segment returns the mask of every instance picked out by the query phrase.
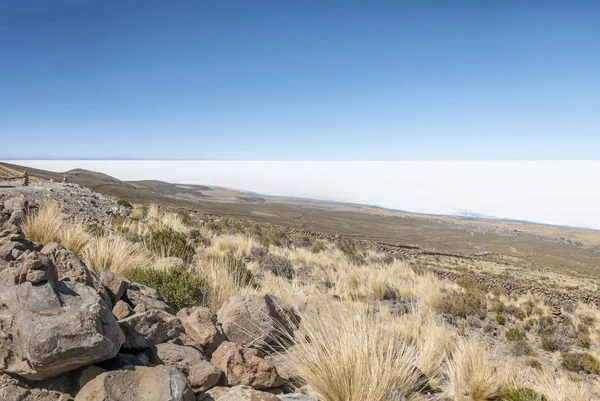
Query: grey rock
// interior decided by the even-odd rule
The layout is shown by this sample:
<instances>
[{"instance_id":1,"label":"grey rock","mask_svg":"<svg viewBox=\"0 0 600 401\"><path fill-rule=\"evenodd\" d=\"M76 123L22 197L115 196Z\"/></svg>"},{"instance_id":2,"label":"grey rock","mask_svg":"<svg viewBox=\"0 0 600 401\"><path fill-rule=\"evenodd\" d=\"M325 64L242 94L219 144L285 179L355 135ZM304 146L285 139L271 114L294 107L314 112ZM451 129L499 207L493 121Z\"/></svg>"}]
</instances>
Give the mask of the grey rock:
<instances>
[{"instance_id":1,"label":"grey rock","mask_svg":"<svg viewBox=\"0 0 600 401\"><path fill-rule=\"evenodd\" d=\"M131 282L126 291L126 296L133 306L136 313L156 309L171 313L172 309L165 303L159 293L154 289L139 283ZM138 306L144 309L137 309Z\"/></svg>"},{"instance_id":2,"label":"grey rock","mask_svg":"<svg viewBox=\"0 0 600 401\"><path fill-rule=\"evenodd\" d=\"M100 273L99 278L101 283L107 290L113 304L114 305L118 302L125 293L129 285L129 280L108 270L104 269Z\"/></svg>"},{"instance_id":3,"label":"grey rock","mask_svg":"<svg viewBox=\"0 0 600 401\"><path fill-rule=\"evenodd\" d=\"M163 311L157 310L152 310L147 312L131 316L118 322L125 336L125 341L122 346L126 349L132 349L143 350L155 345L177 338L184 330L179 319Z\"/></svg>"},{"instance_id":4,"label":"grey rock","mask_svg":"<svg viewBox=\"0 0 600 401\"><path fill-rule=\"evenodd\" d=\"M121 300L115 304L115 305L112 310L113 314L117 320L122 320L134 314L133 310L131 308L128 304Z\"/></svg>"},{"instance_id":5,"label":"grey rock","mask_svg":"<svg viewBox=\"0 0 600 401\"><path fill-rule=\"evenodd\" d=\"M2 329L0 337L0 373L11 373L34 381L56 376L64 372L114 357L124 341L124 337L108 306L92 288L79 283L70 283L62 282L33 285L28 282L15 286L11 278L2 277L0 284L0 325Z\"/></svg>"},{"instance_id":6,"label":"grey rock","mask_svg":"<svg viewBox=\"0 0 600 401\"><path fill-rule=\"evenodd\" d=\"M14 197L4 201L4 207L6 210L17 211L21 210L26 212L28 210L29 206L29 202L25 199L21 197Z\"/></svg>"},{"instance_id":7,"label":"grey rock","mask_svg":"<svg viewBox=\"0 0 600 401\"><path fill-rule=\"evenodd\" d=\"M218 325L216 316L207 307L196 307L192 308L185 308L179 311L177 315L181 320L187 335L193 340L200 344L208 355L212 354L216 349L226 338L220 326Z\"/></svg>"},{"instance_id":8,"label":"grey rock","mask_svg":"<svg viewBox=\"0 0 600 401\"><path fill-rule=\"evenodd\" d=\"M87 383L75 397L75 401L134 401L138 400L149 401L195 401L195 396L185 376L176 369L165 366L147 367L137 366L132 368L104 373Z\"/></svg>"},{"instance_id":9,"label":"grey rock","mask_svg":"<svg viewBox=\"0 0 600 401\"><path fill-rule=\"evenodd\" d=\"M210 401L279 401L278 397L272 394L266 392L258 391L248 386L236 386L231 388L223 387L216 387L207 391L207 397L203 400Z\"/></svg>"}]
</instances>

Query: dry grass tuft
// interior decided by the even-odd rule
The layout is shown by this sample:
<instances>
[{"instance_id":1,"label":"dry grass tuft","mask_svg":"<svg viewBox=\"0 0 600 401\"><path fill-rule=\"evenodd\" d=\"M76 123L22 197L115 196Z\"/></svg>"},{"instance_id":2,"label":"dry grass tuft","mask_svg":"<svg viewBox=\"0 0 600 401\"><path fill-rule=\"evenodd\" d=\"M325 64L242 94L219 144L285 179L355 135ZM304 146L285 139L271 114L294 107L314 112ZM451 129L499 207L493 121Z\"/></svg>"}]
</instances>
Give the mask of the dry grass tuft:
<instances>
[{"instance_id":1,"label":"dry grass tuft","mask_svg":"<svg viewBox=\"0 0 600 401\"><path fill-rule=\"evenodd\" d=\"M138 244L131 242L120 236L114 235L110 236L95 238L84 247L81 253L82 258L88 267L97 272L103 269L106 269L116 273L121 273L134 268L145 268L152 265L152 257L145 249Z\"/></svg>"},{"instance_id":2,"label":"dry grass tuft","mask_svg":"<svg viewBox=\"0 0 600 401\"><path fill-rule=\"evenodd\" d=\"M538 392L546 396L548 400L557 401L589 401L594 399L591 393L583 382L574 382L564 375L546 369L540 372L535 376L533 388Z\"/></svg>"},{"instance_id":3,"label":"dry grass tuft","mask_svg":"<svg viewBox=\"0 0 600 401\"><path fill-rule=\"evenodd\" d=\"M386 400L389 392L394 389L399 389L410 401L419 383L419 372L413 367L417 357L417 349L407 341L401 341L385 328L376 317L356 313L347 308L341 307L316 315L308 315L304 317L293 352L288 355L288 362L292 370L298 373L306 381L315 397L324 401L361 401L366 400L381 401Z\"/></svg>"},{"instance_id":4,"label":"dry grass tuft","mask_svg":"<svg viewBox=\"0 0 600 401\"><path fill-rule=\"evenodd\" d=\"M205 250L205 255L213 257L218 257L231 256L237 259L242 259L250 256L252 248L260 246L252 237L240 234L236 234L234 235L225 235L214 238L210 247Z\"/></svg>"},{"instance_id":5,"label":"dry grass tuft","mask_svg":"<svg viewBox=\"0 0 600 401\"><path fill-rule=\"evenodd\" d=\"M46 244L58 240L61 229L64 219L64 215L59 204L55 202L49 202L42 205L38 211L38 212L30 214L26 217L21 226L25 234L30 241Z\"/></svg>"},{"instance_id":6,"label":"dry grass tuft","mask_svg":"<svg viewBox=\"0 0 600 401\"><path fill-rule=\"evenodd\" d=\"M446 384L446 395L456 401L485 401L492 399L500 394L502 380L485 347L473 339L462 339L458 344L452 359L446 364L446 374L448 381Z\"/></svg>"},{"instance_id":7,"label":"dry grass tuft","mask_svg":"<svg viewBox=\"0 0 600 401\"><path fill-rule=\"evenodd\" d=\"M70 251L80 254L86 245L94 238L93 235L88 232L86 224L80 220L73 222L64 222L60 228L59 239L60 244Z\"/></svg>"}]
</instances>

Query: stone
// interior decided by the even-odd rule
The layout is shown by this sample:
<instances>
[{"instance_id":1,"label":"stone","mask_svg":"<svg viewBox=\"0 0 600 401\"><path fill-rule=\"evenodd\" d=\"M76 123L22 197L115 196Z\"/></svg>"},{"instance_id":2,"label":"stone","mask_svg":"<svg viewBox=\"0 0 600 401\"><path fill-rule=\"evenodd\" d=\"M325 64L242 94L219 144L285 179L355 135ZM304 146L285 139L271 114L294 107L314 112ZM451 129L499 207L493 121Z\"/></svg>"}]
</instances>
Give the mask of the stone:
<instances>
[{"instance_id":1,"label":"stone","mask_svg":"<svg viewBox=\"0 0 600 401\"><path fill-rule=\"evenodd\" d=\"M75 401L191 401L195 401L195 396L185 376L176 369L162 365L154 367L148 367L138 366L120 370L103 373L86 384L75 397Z\"/></svg>"},{"instance_id":2,"label":"stone","mask_svg":"<svg viewBox=\"0 0 600 401\"><path fill-rule=\"evenodd\" d=\"M152 362L156 364L162 364L176 368L186 375L194 392L202 392L216 385L221 376L222 372L217 368L205 359L204 355L199 351L191 347L167 343L157 345L152 358Z\"/></svg>"},{"instance_id":3,"label":"stone","mask_svg":"<svg viewBox=\"0 0 600 401\"><path fill-rule=\"evenodd\" d=\"M175 267L180 269L184 269L186 265L185 261L184 261L180 258L171 256L173 257L166 257L158 259L154 264L154 268L158 270L165 270L171 267Z\"/></svg>"},{"instance_id":4,"label":"stone","mask_svg":"<svg viewBox=\"0 0 600 401\"><path fill-rule=\"evenodd\" d=\"M80 389L84 387L87 383L94 379L101 374L106 372L106 370L100 367L96 366L88 366L82 370L78 380L79 385Z\"/></svg>"},{"instance_id":5,"label":"stone","mask_svg":"<svg viewBox=\"0 0 600 401\"><path fill-rule=\"evenodd\" d=\"M284 384L284 380L280 377L275 366L263 359L261 351L257 349L243 348L234 343L226 341L221 344L212 356L211 363L224 372L224 383L231 386L242 385L250 386L257 389L267 389L280 386Z\"/></svg>"},{"instance_id":6,"label":"stone","mask_svg":"<svg viewBox=\"0 0 600 401\"><path fill-rule=\"evenodd\" d=\"M74 253L69 251L55 241L44 246L40 252L48 256L56 266L58 272L59 280L63 281L76 282L91 286L99 290L99 282L97 276L89 270L83 261Z\"/></svg>"},{"instance_id":7,"label":"stone","mask_svg":"<svg viewBox=\"0 0 600 401\"><path fill-rule=\"evenodd\" d=\"M243 347L254 346L261 346L265 344L280 344L280 339L291 335L299 320L293 309L290 305L274 296L266 294L258 295L236 296L229 299L217 313L218 321L228 339Z\"/></svg>"},{"instance_id":8,"label":"stone","mask_svg":"<svg viewBox=\"0 0 600 401\"><path fill-rule=\"evenodd\" d=\"M33 285L29 282L16 285L3 276L0 280L0 325L2 329L0 337L0 373L14 374L30 380L40 380L114 357L124 342L124 337L109 307L98 295L94 289L79 283L56 282Z\"/></svg>"},{"instance_id":9,"label":"stone","mask_svg":"<svg viewBox=\"0 0 600 401\"><path fill-rule=\"evenodd\" d=\"M304 394L298 393L294 393L292 394L282 394L277 396L279 400L290 401L319 401L319 400L313 397L308 396Z\"/></svg>"},{"instance_id":10,"label":"stone","mask_svg":"<svg viewBox=\"0 0 600 401\"><path fill-rule=\"evenodd\" d=\"M13 251L17 251L24 252L31 249L31 243L25 240L17 241L4 240L0 242L0 259L6 261L12 261L16 260L14 256L18 253Z\"/></svg>"},{"instance_id":11,"label":"stone","mask_svg":"<svg viewBox=\"0 0 600 401\"><path fill-rule=\"evenodd\" d=\"M143 311L147 311L155 309L164 311L168 313L172 313L172 310L164 301L158 292L154 289L141 284L133 282L129 284L126 293L127 298L134 307L134 310L138 313ZM139 306L144 309L135 309Z\"/></svg>"},{"instance_id":12,"label":"stone","mask_svg":"<svg viewBox=\"0 0 600 401\"><path fill-rule=\"evenodd\" d=\"M226 338L220 326L218 325L216 316L207 307L196 307L192 308L185 308L179 311L177 315L181 320L187 335L193 340L202 346L207 355L211 355L216 349Z\"/></svg>"},{"instance_id":13,"label":"stone","mask_svg":"<svg viewBox=\"0 0 600 401\"><path fill-rule=\"evenodd\" d=\"M4 201L4 209L9 210L15 212L13 211L21 210L27 212L27 211L29 207L29 203L26 199L19 197L14 197Z\"/></svg>"},{"instance_id":14,"label":"stone","mask_svg":"<svg viewBox=\"0 0 600 401\"><path fill-rule=\"evenodd\" d=\"M179 319L163 311L157 310L152 310L147 312L131 316L118 322L125 336L125 341L122 348L129 349L145 350L155 345L177 338L184 330Z\"/></svg>"},{"instance_id":15,"label":"stone","mask_svg":"<svg viewBox=\"0 0 600 401\"><path fill-rule=\"evenodd\" d=\"M13 211L8 221L8 223L12 224L13 225L17 225L21 223L25 218L25 211L23 210L16 210L14 211ZM21 239L25 239L23 238L18 238Z\"/></svg>"},{"instance_id":16,"label":"stone","mask_svg":"<svg viewBox=\"0 0 600 401\"><path fill-rule=\"evenodd\" d=\"M131 308L128 304L121 300L119 300L115 305L112 310L113 314L117 320L122 320L134 314L133 310Z\"/></svg>"},{"instance_id":17,"label":"stone","mask_svg":"<svg viewBox=\"0 0 600 401\"><path fill-rule=\"evenodd\" d=\"M216 387L207 391L208 396L203 400L208 401L279 401L278 397L270 393L259 391L247 386L236 386L231 388L221 387Z\"/></svg>"},{"instance_id":18,"label":"stone","mask_svg":"<svg viewBox=\"0 0 600 401\"><path fill-rule=\"evenodd\" d=\"M128 287L130 282L123 277L108 270L104 269L100 273L99 278L100 282L106 289L110 297L114 306L118 302L125 293Z\"/></svg>"},{"instance_id":19,"label":"stone","mask_svg":"<svg viewBox=\"0 0 600 401\"><path fill-rule=\"evenodd\" d=\"M15 284L19 284L27 282L35 284L47 282L51 282L53 283L58 281L58 275L56 267L52 261L45 254L34 251L28 251L20 256L17 262L19 267L14 279Z\"/></svg>"}]
</instances>

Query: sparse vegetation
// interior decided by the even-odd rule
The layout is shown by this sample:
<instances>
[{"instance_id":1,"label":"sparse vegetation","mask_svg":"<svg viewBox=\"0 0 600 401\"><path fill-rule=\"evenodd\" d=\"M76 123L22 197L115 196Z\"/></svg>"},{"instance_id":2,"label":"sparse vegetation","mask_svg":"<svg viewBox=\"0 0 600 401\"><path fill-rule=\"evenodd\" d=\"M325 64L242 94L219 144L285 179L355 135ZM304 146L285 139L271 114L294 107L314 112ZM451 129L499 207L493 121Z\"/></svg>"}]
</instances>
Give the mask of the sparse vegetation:
<instances>
[{"instance_id":1,"label":"sparse vegetation","mask_svg":"<svg viewBox=\"0 0 600 401\"><path fill-rule=\"evenodd\" d=\"M155 289L159 292L167 304L168 304L176 311L186 307L190 307L200 305L204 303L208 295L208 284L204 279L197 275L179 268L173 267L164 270L158 270L150 268L136 268L125 271L125 275L129 280L140 283Z\"/></svg>"},{"instance_id":2,"label":"sparse vegetation","mask_svg":"<svg viewBox=\"0 0 600 401\"><path fill-rule=\"evenodd\" d=\"M117 205L132 209L134 209L133 208L132 204L128 201L124 199L120 199L117 201Z\"/></svg>"},{"instance_id":3,"label":"sparse vegetation","mask_svg":"<svg viewBox=\"0 0 600 401\"><path fill-rule=\"evenodd\" d=\"M196 250L192 246L188 244L186 236L172 229L168 228L162 230L153 232L147 241L146 246L151 252L159 257L176 257L180 258L186 262L191 262Z\"/></svg>"},{"instance_id":4,"label":"sparse vegetation","mask_svg":"<svg viewBox=\"0 0 600 401\"><path fill-rule=\"evenodd\" d=\"M563 362L563 366L569 371L574 372L584 372L588 374L600 374L600 362L592 355L588 353L562 353Z\"/></svg>"}]
</instances>

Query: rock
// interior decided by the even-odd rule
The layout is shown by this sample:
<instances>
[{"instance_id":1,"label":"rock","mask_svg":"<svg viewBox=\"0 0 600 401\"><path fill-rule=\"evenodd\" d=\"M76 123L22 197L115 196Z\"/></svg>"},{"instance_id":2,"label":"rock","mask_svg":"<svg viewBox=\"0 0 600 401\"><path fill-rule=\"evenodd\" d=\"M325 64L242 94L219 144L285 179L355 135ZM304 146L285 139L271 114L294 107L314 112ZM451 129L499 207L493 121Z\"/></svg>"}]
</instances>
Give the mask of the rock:
<instances>
[{"instance_id":1,"label":"rock","mask_svg":"<svg viewBox=\"0 0 600 401\"><path fill-rule=\"evenodd\" d=\"M58 275L56 267L52 261L45 254L34 251L26 251L17 261L19 268L15 275L14 280L15 284L19 284L27 282L37 284L47 282L54 283L58 281Z\"/></svg>"},{"instance_id":2,"label":"rock","mask_svg":"<svg viewBox=\"0 0 600 401\"><path fill-rule=\"evenodd\" d=\"M185 376L176 369L164 366L148 367L137 366L132 368L103 373L85 385L77 395L75 401L172 401L194 401L195 397Z\"/></svg>"},{"instance_id":3,"label":"rock","mask_svg":"<svg viewBox=\"0 0 600 401\"><path fill-rule=\"evenodd\" d=\"M180 269L184 269L186 265L185 261L184 261L180 258L171 256L173 257L165 257L157 260L154 264L154 268L158 270L165 270L171 267L175 267Z\"/></svg>"},{"instance_id":4,"label":"rock","mask_svg":"<svg viewBox=\"0 0 600 401\"><path fill-rule=\"evenodd\" d=\"M4 209L12 211L27 211L29 207L29 202L23 198L19 197L14 197L4 201Z\"/></svg>"},{"instance_id":5,"label":"rock","mask_svg":"<svg viewBox=\"0 0 600 401\"><path fill-rule=\"evenodd\" d=\"M170 313L172 312L171 308L165 303L159 293L154 289L138 283L130 283L126 291L126 296L133 306L137 313L144 311L147 311L155 309L164 311ZM139 306L144 309L135 309Z\"/></svg>"},{"instance_id":6,"label":"rock","mask_svg":"<svg viewBox=\"0 0 600 401\"><path fill-rule=\"evenodd\" d=\"M11 215L8 221L8 223L9 223L13 225L17 225L21 223L25 218L25 211L23 210L15 210ZM20 239L24 239L24 235L23 234L23 238L17 238Z\"/></svg>"},{"instance_id":7,"label":"rock","mask_svg":"<svg viewBox=\"0 0 600 401\"><path fill-rule=\"evenodd\" d=\"M179 319L163 311L157 310L152 310L147 312L135 315L119 321L118 323L125 335L125 341L122 348L129 349L136 349L143 350L149 348L154 345L160 344L178 337L184 330Z\"/></svg>"},{"instance_id":8,"label":"rock","mask_svg":"<svg viewBox=\"0 0 600 401\"><path fill-rule=\"evenodd\" d=\"M57 268L59 280L80 283L93 287L100 291L100 286L97 277L90 271L82 260L74 253L67 250L58 243L53 242L44 246L40 252L48 256L53 261Z\"/></svg>"},{"instance_id":9,"label":"rock","mask_svg":"<svg viewBox=\"0 0 600 401\"><path fill-rule=\"evenodd\" d=\"M121 300L119 300L115 305L112 310L113 314L117 320L122 320L130 316L134 313L130 306L128 304Z\"/></svg>"},{"instance_id":10,"label":"rock","mask_svg":"<svg viewBox=\"0 0 600 401\"><path fill-rule=\"evenodd\" d=\"M296 393L292 393L294 394L285 394L279 395L277 396L279 400L290 401L319 401L319 400L313 397L308 396L304 394Z\"/></svg>"},{"instance_id":11,"label":"rock","mask_svg":"<svg viewBox=\"0 0 600 401\"><path fill-rule=\"evenodd\" d=\"M234 296L225 303L217 313L218 321L221 325L225 334L229 340L244 347L253 345L272 344L278 343L280 338L291 334L299 319L290 305L272 295L260 295Z\"/></svg>"},{"instance_id":12,"label":"rock","mask_svg":"<svg viewBox=\"0 0 600 401\"><path fill-rule=\"evenodd\" d=\"M115 357L125 338L108 306L93 289L82 284L61 282L32 285L29 281L16 286L3 276L0 280L0 325L2 332L0 339L0 373L14 374L31 380L39 380L56 376L64 372Z\"/></svg>"},{"instance_id":13,"label":"rock","mask_svg":"<svg viewBox=\"0 0 600 401\"><path fill-rule=\"evenodd\" d=\"M174 344L160 344L156 346L152 360L156 364L162 364L176 368L186 375L194 392L202 392L216 385L222 373L220 370L207 361L202 353L192 347L182 346Z\"/></svg>"},{"instance_id":14,"label":"rock","mask_svg":"<svg viewBox=\"0 0 600 401\"><path fill-rule=\"evenodd\" d=\"M28 241L24 240L15 241L5 240L0 242L0 259L6 261L11 261L16 260L15 255L17 251L21 253L31 249L32 244Z\"/></svg>"},{"instance_id":15,"label":"rock","mask_svg":"<svg viewBox=\"0 0 600 401\"><path fill-rule=\"evenodd\" d=\"M100 272L99 278L101 283L106 289L110 297L114 306L118 302L125 293L129 285L129 281L123 277L105 269Z\"/></svg>"},{"instance_id":16,"label":"rock","mask_svg":"<svg viewBox=\"0 0 600 401\"><path fill-rule=\"evenodd\" d=\"M225 336L221 328L217 322L216 316L207 307L196 307L192 308L185 308L179 311L177 315L181 320L187 335L193 340L202 345L203 348L207 355L211 355L221 343L225 340Z\"/></svg>"},{"instance_id":17,"label":"rock","mask_svg":"<svg viewBox=\"0 0 600 401\"><path fill-rule=\"evenodd\" d=\"M224 372L224 383L231 386L240 385L246 385L258 389L268 389L282 385L284 381L279 375L275 366L263 359L261 351L257 349L243 348L234 343L225 341L219 347L213 354L211 361L217 368Z\"/></svg>"},{"instance_id":18,"label":"rock","mask_svg":"<svg viewBox=\"0 0 600 401\"><path fill-rule=\"evenodd\" d=\"M79 387L82 388L89 382L94 379L101 374L106 372L106 370L102 368L95 366L89 366L82 370L82 371L79 377Z\"/></svg>"},{"instance_id":19,"label":"rock","mask_svg":"<svg viewBox=\"0 0 600 401\"><path fill-rule=\"evenodd\" d=\"M220 387L213 388L207 391L208 397L203 400L208 401L279 401L278 397L270 393L258 391L248 386L237 386L232 388Z\"/></svg>"}]
</instances>

